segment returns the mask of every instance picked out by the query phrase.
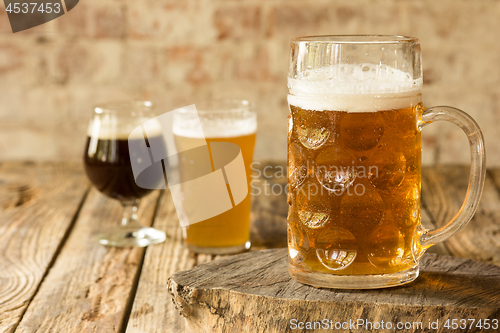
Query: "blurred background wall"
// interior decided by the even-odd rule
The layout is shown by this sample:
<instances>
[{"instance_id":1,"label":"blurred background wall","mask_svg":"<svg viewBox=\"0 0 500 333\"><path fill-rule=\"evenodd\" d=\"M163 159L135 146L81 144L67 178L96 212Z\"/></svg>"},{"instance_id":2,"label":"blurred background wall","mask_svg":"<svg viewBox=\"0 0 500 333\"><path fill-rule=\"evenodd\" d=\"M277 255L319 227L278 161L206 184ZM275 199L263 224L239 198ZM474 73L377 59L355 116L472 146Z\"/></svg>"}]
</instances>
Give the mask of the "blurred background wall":
<instances>
[{"instance_id":1,"label":"blurred background wall","mask_svg":"<svg viewBox=\"0 0 500 333\"><path fill-rule=\"evenodd\" d=\"M73 10L52 22L26 31L12 34L4 8L0 8L0 159L77 160L82 156L87 124L92 105L98 102L128 98L146 98L157 102L159 113L192 103L195 98L218 97L246 98L258 104L259 127L255 159L286 159L287 76L289 40L294 36L320 34L399 34L419 37L422 45L424 72L424 100L425 105L451 105L465 110L476 119L485 134L489 166L500 166L500 0L420 0L361 0L339 1L287 0L147 0L82 0ZM423 162L427 164L444 163L469 163L469 150L465 136L451 124L438 124L425 128L423 138Z\"/></svg>"}]
</instances>

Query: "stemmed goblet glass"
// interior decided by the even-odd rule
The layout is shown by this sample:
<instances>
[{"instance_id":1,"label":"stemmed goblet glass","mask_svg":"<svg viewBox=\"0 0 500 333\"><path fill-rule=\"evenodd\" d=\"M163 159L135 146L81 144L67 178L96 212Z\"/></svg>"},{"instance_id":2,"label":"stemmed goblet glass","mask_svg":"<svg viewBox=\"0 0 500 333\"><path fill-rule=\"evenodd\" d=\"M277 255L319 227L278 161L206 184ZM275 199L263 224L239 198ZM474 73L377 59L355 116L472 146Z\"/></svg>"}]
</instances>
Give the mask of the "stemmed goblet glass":
<instances>
[{"instance_id":1,"label":"stemmed goblet glass","mask_svg":"<svg viewBox=\"0 0 500 333\"><path fill-rule=\"evenodd\" d=\"M163 169L160 162L142 166L139 174L133 170L132 161L137 165L148 163L144 155L151 141L157 141L155 146L164 145L160 124L157 128L147 128L149 136L137 135L137 129L143 127L146 121L154 118L152 102L147 101L126 102L110 103L96 106L93 111L88 130L84 160L85 171L92 184L102 193L111 198L119 200L123 208L123 214L120 226L104 231L98 235L99 242L104 245L123 247L124 246L137 246L142 247L162 242L166 239L165 232L144 226L138 221L137 208L141 198L152 192L156 188L161 188L160 184L164 179ZM155 122L148 121L149 126L154 126Z\"/></svg>"}]
</instances>

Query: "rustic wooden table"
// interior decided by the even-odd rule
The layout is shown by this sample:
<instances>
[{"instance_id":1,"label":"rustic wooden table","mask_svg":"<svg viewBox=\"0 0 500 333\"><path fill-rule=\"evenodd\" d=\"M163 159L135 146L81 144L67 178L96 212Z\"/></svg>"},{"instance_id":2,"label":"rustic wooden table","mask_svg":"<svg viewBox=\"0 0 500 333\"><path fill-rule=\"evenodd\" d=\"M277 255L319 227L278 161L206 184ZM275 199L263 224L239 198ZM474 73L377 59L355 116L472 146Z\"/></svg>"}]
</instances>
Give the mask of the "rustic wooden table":
<instances>
[{"instance_id":1,"label":"rustic wooden table","mask_svg":"<svg viewBox=\"0 0 500 333\"><path fill-rule=\"evenodd\" d=\"M167 290L167 280L172 274L218 258L210 255L195 255L183 247L177 216L168 192L154 192L142 201L139 214L142 222L167 232L167 242L147 248L110 248L99 245L94 237L101 228L118 223L121 213L119 202L108 199L90 187L80 165L69 164L41 164L13 162L5 162L0 165L0 332L182 332L184 323L174 306ZM448 241L432 248L429 252L463 257L500 265L500 170L489 170L482 200L477 213L468 226ZM254 200L252 233L253 249L260 249L286 246L286 216L287 206L284 193L278 191L286 182L285 178L274 178L279 175L280 164L267 164L267 177L262 174L252 185L263 193ZM438 225L451 218L459 209L466 190L468 175L468 167L446 167L424 168L422 183L422 215L424 225ZM266 190L271 196L263 195Z\"/></svg>"}]
</instances>

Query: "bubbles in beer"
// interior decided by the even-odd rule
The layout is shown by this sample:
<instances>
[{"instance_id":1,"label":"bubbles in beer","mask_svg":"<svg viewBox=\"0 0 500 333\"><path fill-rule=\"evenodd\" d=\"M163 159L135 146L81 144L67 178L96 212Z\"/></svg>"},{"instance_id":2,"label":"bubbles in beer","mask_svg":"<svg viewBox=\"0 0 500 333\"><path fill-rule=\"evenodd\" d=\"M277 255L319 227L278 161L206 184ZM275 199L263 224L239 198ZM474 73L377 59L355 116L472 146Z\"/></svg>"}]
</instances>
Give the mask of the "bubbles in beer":
<instances>
[{"instance_id":1,"label":"bubbles in beer","mask_svg":"<svg viewBox=\"0 0 500 333\"><path fill-rule=\"evenodd\" d=\"M328 228L320 232L316 239L315 246L316 250L316 254L319 260L324 266L330 270L337 270L344 269L352 263L356 257L357 253L357 246L355 237L346 229L338 227L333 228Z\"/></svg>"},{"instance_id":2,"label":"bubbles in beer","mask_svg":"<svg viewBox=\"0 0 500 333\"><path fill-rule=\"evenodd\" d=\"M302 223L307 227L315 229L323 226L330 220L330 207L328 199L328 193L320 186L314 182L307 182L299 188L296 198L296 204L298 209L297 213Z\"/></svg>"},{"instance_id":3,"label":"bubbles in beer","mask_svg":"<svg viewBox=\"0 0 500 333\"><path fill-rule=\"evenodd\" d=\"M317 228L321 227L328 221L330 217L328 213L320 212L315 212L306 210L302 210L298 212L298 213L301 220L305 225L311 228Z\"/></svg>"},{"instance_id":4,"label":"bubbles in beer","mask_svg":"<svg viewBox=\"0 0 500 333\"><path fill-rule=\"evenodd\" d=\"M315 176L323 187L329 191L333 191L335 195L342 195L347 188L352 185L356 177L356 172L354 164L354 157L344 149L337 145L338 146L331 146L321 150L316 159L314 169Z\"/></svg>"},{"instance_id":5,"label":"bubbles in beer","mask_svg":"<svg viewBox=\"0 0 500 333\"><path fill-rule=\"evenodd\" d=\"M330 134L329 130L325 127L315 128L305 127L307 126L303 125L297 128L298 138L305 148L316 150L314 149L318 149L327 141Z\"/></svg>"},{"instance_id":6,"label":"bubbles in beer","mask_svg":"<svg viewBox=\"0 0 500 333\"><path fill-rule=\"evenodd\" d=\"M391 190L399 186L404 180L406 169L406 159L402 152L392 150L391 147L382 147L373 152L372 156L369 159L369 165L374 167L369 170L368 179L369 177L371 183L377 188L383 190Z\"/></svg>"},{"instance_id":7,"label":"bubbles in beer","mask_svg":"<svg viewBox=\"0 0 500 333\"><path fill-rule=\"evenodd\" d=\"M404 228L408 228L416 225L420 220L420 191L416 185L412 185L406 192L402 198L398 198L398 200L393 200L393 211L399 225Z\"/></svg>"},{"instance_id":8,"label":"bubbles in beer","mask_svg":"<svg viewBox=\"0 0 500 333\"><path fill-rule=\"evenodd\" d=\"M309 248L299 268L339 275L395 273L414 265L411 259L411 240L419 219L419 202L420 138L415 126L416 113L415 106L421 101L420 86L400 71L379 71L382 77L380 82L374 75L373 66L365 64L356 69L347 67L338 74L334 65L306 76L289 80L290 93L288 97L293 120L288 139L289 156L293 161L290 165L308 164L308 173L304 180L295 173L295 179L303 181L291 191L290 209L295 217L288 220L289 224L300 226L300 232L307 232ZM330 132L324 143L319 131L325 127ZM309 196L301 194L299 188L304 187ZM298 257L296 245L290 253ZM312 128L311 134L299 129ZM297 232L292 228L289 232Z\"/></svg>"},{"instance_id":9,"label":"bubbles in beer","mask_svg":"<svg viewBox=\"0 0 500 333\"><path fill-rule=\"evenodd\" d=\"M401 264L404 253L404 244L405 246L404 238L397 224L393 221L391 221L391 216L388 214L384 220L370 235L368 243L368 249L370 249L368 256L369 261L378 268L387 268Z\"/></svg>"},{"instance_id":10,"label":"bubbles in beer","mask_svg":"<svg viewBox=\"0 0 500 333\"><path fill-rule=\"evenodd\" d=\"M291 142L289 143L288 166L288 176L289 184L294 188L301 185L307 177L308 173L308 167L307 156L304 148L295 143Z\"/></svg>"},{"instance_id":11,"label":"bubbles in beer","mask_svg":"<svg viewBox=\"0 0 500 333\"><path fill-rule=\"evenodd\" d=\"M341 138L344 145L355 151L366 151L374 148L380 141L384 133L384 122L382 117L378 112L369 118L365 115L361 113L348 113L342 118L341 131Z\"/></svg>"},{"instance_id":12,"label":"bubbles in beer","mask_svg":"<svg viewBox=\"0 0 500 333\"><path fill-rule=\"evenodd\" d=\"M355 181L356 185L354 187L358 190L350 193L344 193L340 206L340 214L341 222L350 229L366 232L372 230L382 219L384 215L384 204L381 197L373 187L366 180L362 179L361 181ZM362 190L358 189L362 187Z\"/></svg>"},{"instance_id":13,"label":"bubbles in beer","mask_svg":"<svg viewBox=\"0 0 500 333\"><path fill-rule=\"evenodd\" d=\"M306 232L302 228L299 224L295 223L288 223L288 241L289 257L295 264L299 264L303 262L307 253L309 249L309 240ZM289 221L299 219L295 216L289 216Z\"/></svg>"},{"instance_id":14,"label":"bubbles in beer","mask_svg":"<svg viewBox=\"0 0 500 333\"><path fill-rule=\"evenodd\" d=\"M297 138L304 147L311 150L316 150L323 146L327 142L330 135L329 122L328 116L323 113L318 113L304 112L306 111L291 106L293 126L297 134Z\"/></svg>"}]
</instances>

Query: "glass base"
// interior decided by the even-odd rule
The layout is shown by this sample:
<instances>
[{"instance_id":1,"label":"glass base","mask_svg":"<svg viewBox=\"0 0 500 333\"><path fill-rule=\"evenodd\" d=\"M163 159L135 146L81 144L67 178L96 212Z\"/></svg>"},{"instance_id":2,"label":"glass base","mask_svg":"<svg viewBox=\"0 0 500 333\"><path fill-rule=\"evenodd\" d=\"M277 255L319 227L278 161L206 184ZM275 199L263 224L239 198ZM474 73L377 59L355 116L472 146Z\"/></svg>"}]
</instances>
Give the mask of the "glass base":
<instances>
[{"instance_id":1,"label":"glass base","mask_svg":"<svg viewBox=\"0 0 500 333\"><path fill-rule=\"evenodd\" d=\"M250 240L245 243L237 246L229 247L200 247L191 245L186 243L187 248L192 251L197 253L210 254L233 254L245 251L249 249L251 245Z\"/></svg>"},{"instance_id":2,"label":"glass base","mask_svg":"<svg viewBox=\"0 0 500 333\"><path fill-rule=\"evenodd\" d=\"M167 238L164 232L153 228L145 227L139 226L141 227L124 227L115 229L108 232L101 233L97 237L100 244L108 246L123 247L146 247L146 246L163 242Z\"/></svg>"},{"instance_id":3,"label":"glass base","mask_svg":"<svg viewBox=\"0 0 500 333\"><path fill-rule=\"evenodd\" d=\"M299 282L319 288L350 289L373 289L393 287L405 284L413 281L418 277L419 273L418 264L414 267L401 272L377 275L337 275L313 272L305 271L289 264L289 272L292 277Z\"/></svg>"}]
</instances>

